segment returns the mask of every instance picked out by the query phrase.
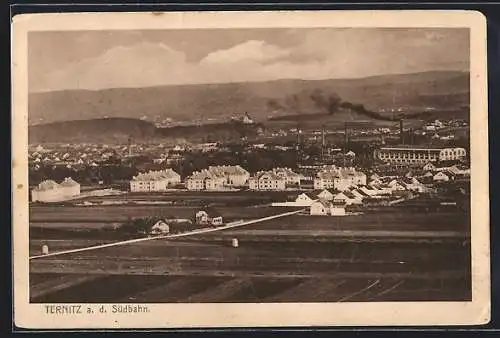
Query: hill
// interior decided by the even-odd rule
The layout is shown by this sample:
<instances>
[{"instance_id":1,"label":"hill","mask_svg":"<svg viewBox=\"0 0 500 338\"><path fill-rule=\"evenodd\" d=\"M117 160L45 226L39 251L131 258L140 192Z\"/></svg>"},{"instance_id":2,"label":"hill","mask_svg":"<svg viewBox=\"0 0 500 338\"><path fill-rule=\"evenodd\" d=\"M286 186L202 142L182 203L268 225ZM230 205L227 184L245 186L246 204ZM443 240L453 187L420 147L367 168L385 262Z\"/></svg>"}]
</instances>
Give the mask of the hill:
<instances>
[{"instance_id":1,"label":"hill","mask_svg":"<svg viewBox=\"0 0 500 338\"><path fill-rule=\"evenodd\" d=\"M145 142L157 140L167 141L212 142L229 139L234 140L244 137L251 137L257 135L260 124L248 125L233 122L214 124L182 126L167 128L158 128L152 123L138 119L120 118L106 118L102 119L95 119L55 122L48 124L33 125L29 127L29 144L46 143L113 143L126 144L130 139L134 142Z\"/></svg>"},{"instance_id":2,"label":"hill","mask_svg":"<svg viewBox=\"0 0 500 338\"><path fill-rule=\"evenodd\" d=\"M136 119L122 118L104 118L102 119L81 120L57 122L46 124L35 125L29 127L29 143L52 143L65 142L69 143L90 142L100 142L105 143L113 140L122 143L126 143L130 137L137 139L147 139L156 136L156 127L152 124L148 122Z\"/></svg>"},{"instance_id":3,"label":"hill","mask_svg":"<svg viewBox=\"0 0 500 338\"><path fill-rule=\"evenodd\" d=\"M361 103L369 110L405 106L415 109L421 109L427 106L431 106L437 109L453 109L469 105L469 73L443 71L396 75L387 75L356 79L338 79L313 81L299 80L281 80L257 83L240 83L174 86L139 88L121 88L96 91L75 90L40 93L30 93L29 98L29 123L49 123L67 120L101 119L104 117L137 118L144 117L149 121L161 121L168 118L178 122L221 122L229 120L231 116L247 111L256 121L265 121L268 117L295 114L313 114L322 113L328 110L328 99L332 96L340 97L343 101Z\"/></svg>"}]
</instances>

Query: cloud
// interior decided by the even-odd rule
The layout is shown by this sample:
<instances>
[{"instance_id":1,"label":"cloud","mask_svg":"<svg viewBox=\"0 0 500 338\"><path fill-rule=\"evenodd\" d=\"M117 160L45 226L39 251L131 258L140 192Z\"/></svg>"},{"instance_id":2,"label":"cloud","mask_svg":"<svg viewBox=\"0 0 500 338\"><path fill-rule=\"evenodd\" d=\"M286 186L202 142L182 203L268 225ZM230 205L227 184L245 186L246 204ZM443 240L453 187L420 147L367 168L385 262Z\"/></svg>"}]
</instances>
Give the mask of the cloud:
<instances>
[{"instance_id":1,"label":"cloud","mask_svg":"<svg viewBox=\"0 0 500 338\"><path fill-rule=\"evenodd\" d=\"M47 91L65 89L95 89L119 87L135 87L160 85L175 79L181 78L186 60L185 54L160 43L140 43L132 46L117 46L108 50L97 57L90 58L68 64L67 66L47 74L41 78L33 85L35 90Z\"/></svg>"},{"instance_id":2,"label":"cloud","mask_svg":"<svg viewBox=\"0 0 500 338\"><path fill-rule=\"evenodd\" d=\"M294 35L293 43L281 44L263 39L252 39L239 41L228 47L215 50L198 59L188 58L190 50L179 45L176 50L164 42L155 41L130 43L126 45L115 45L94 56L61 64L60 68L49 71L30 71L30 87L30 91L46 91L70 89L88 89L92 90L123 87L142 87L164 85L215 83L251 81L263 81L290 78L309 80L339 78L351 78L393 73L402 73L432 70L466 70L468 66L468 41L461 32L423 30L332 29L314 29L310 30L292 30L288 33ZM454 53L448 53L453 46Z\"/></svg>"},{"instance_id":3,"label":"cloud","mask_svg":"<svg viewBox=\"0 0 500 338\"><path fill-rule=\"evenodd\" d=\"M220 50L210 53L199 62L203 65L215 65L220 64L249 62L250 63L264 63L283 58L288 57L291 51L267 43L264 41L250 40L232 47L228 49Z\"/></svg>"}]
</instances>

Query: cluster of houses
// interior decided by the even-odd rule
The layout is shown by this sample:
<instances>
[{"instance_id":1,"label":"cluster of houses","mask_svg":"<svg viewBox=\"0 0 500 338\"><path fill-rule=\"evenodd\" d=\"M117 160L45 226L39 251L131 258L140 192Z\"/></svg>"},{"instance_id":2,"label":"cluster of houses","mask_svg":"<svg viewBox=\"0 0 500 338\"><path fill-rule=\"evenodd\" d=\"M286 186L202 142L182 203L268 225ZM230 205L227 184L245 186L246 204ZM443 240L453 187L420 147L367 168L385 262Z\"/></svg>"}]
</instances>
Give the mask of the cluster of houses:
<instances>
[{"instance_id":1,"label":"cluster of houses","mask_svg":"<svg viewBox=\"0 0 500 338\"><path fill-rule=\"evenodd\" d=\"M222 226L224 223L222 214L211 208L203 209L197 211L192 219L162 218L145 219L144 222L149 223L146 233L152 235L162 235L177 232L189 231L197 228Z\"/></svg>"},{"instance_id":2,"label":"cluster of houses","mask_svg":"<svg viewBox=\"0 0 500 338\"><path fill-rule=\"evenodd\" d=\"M165 191L169 188L180 184L181 180L181 176L173 170L169 168L169 169L157 171L151 171L134 176L130 182L130 188L131 192L158 192Z\"/></svg>"},{"instance_id":3,"label":"cluster of houses","mask_svg":"<svg viewBox=\"0 0 500 338\"><path fill-rule=\"evenodd\" d=\"M428 163L422 167L423 172L422 177L425 180L431 180L434 182L443 182L452 181L458 179L470 177L470 168L465 166L456 165L446 166L442 166L440 167L432 163Z\"/></svg>"},{"instance_id":4,"label":"cluster of houses","mask_svg":"<svg viewBox=\"0 0 500 338\"><path fill-rule=\"evenodd\" d=\"M439 167L431 161L419 169L420 175L407 175L401 178L390 176L381 178L376 173L368 178L366 174L352 167L337 167L332 165L323 167L317 171L315 176L311 177L297 173L289 168L277 168L267 171L260 171L253 175L239 165L233 166L211 166L207 169L195 172L185 180L185 187L191 191L225 191L246 188L255 191L284 191L290 189L300 189L302 181L312 180L314 190L332 189L341 192L350 190L354 187L366 187L368 179L371 184L384 186L390 183L400 190L406 190L419 191L423 189L422 183L428 183L453 180L457 178L470 175L470 169L456 165ZM139 174L130 181L131 192L161 192L181 184L181 176L170 168L162 171L151 171ZM413 176L418 177L418 185L415 181ZM385 192L388 189L381 189Z\"/></svg>"},{"instance_id":5,"label":"cluster of houses","mask_svg":"<svg viewBox=\"0 0 500 338\"><path fill-rule=\"evenodd\" d=\"M342 189L332 188L325 188L301 193L292 201L272 203L273 206L280 207L303 207L308 208L311 215L322 215L341 216L346 214L345 210L347 206L360 206L371 203L391 205L389 204L402 200L400 195L411 195L417 193L423 193L428 191L428 187L416 178L401 177L381 177L376 174L372 174L369 179L370 183L363 182L356 184L352 184L347 187L343 185L339 186Z\"/></svg>"},{"instance_id":6,"label":"cluster of houses","mask_svg":"<svg viewBox=\"0 0 500 338\"><path fill-rule=\"evenodd\" d=\"M366 175L362 172L358 171L353 167L345 168L341 168L334 166L327 166L318 172L317 176L314 180L314 189L334 189L338 190L343 191L347 189L352 186L359 185L366 185L367 179Z\"/></svg>"},{"instance_id":7,"label":"cluster of houses","mask_svg":"<svg viewBox=\"0 0 500 338\"><path fill-rule=\"evenodd\" d=\"M58 202L68 200L80 195L80 184L72 179L73 178L68 177L63 180L60 184L52 180L46 180L42 182L31 191L31 200L34 202Z\"/></svg>"}]
</instances>

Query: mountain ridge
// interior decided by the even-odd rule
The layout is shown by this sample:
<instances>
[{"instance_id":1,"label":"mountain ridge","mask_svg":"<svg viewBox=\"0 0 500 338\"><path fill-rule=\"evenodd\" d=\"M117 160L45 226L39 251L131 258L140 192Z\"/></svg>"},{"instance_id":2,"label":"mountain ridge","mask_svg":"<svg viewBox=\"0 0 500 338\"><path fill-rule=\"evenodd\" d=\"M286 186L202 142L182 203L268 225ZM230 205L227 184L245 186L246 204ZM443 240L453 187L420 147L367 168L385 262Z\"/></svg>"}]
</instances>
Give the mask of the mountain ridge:
<instances>
[{"instance_id":1,"label":"mountain ridge","mask_svg":"<svg viewBox=\"0 0 500 338\"><path fill-rule=\"evenodd\" d=\"M305 114L322 112L323 108L311 99L311 93L320 89L326 96L333 94L340 96L343 100L362 104L371 109L394 106L405 106L421 108L422 104L432 104L438 108L468 106L470 80L468 72L452 71L428 71L430 72L390 75L379 75L363 78L320 80L278 80L262 82L165 86L138 88L114 88L102 90L75 90L29 93L29 124L35 124L74 120L84 120L108 117L141 118L154 122L170 119L174 121L205 122L209 119L219 122L226 121L235 114L239 115L247 111L258 121L266 120L270 115Z\"/></svg>"}]
</instances>

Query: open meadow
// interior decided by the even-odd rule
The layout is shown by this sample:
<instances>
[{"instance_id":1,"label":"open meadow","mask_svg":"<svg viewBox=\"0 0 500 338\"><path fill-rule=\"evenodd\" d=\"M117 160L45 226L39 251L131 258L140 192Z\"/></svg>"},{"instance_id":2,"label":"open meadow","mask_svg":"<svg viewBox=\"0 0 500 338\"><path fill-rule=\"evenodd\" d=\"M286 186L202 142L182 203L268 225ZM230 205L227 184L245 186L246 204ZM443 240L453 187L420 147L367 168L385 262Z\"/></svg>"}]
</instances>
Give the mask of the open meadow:
<instances>
[{"instance_id":1,"label":"open meadow","mask_svg":"<svg viewBox=\"0 0 500 338\"><path fill-rule=\"evenodd\" d=\"M380 300L384 301L470 299L470 227L467 214L459 210L446 210L429 212L409 211L403 208L394 207L387 210L339 217L323 216L293 215L211 233L194 235L176 239L154 239L143 242L37 259L30 261L30 286L32 302L273 302L357 301ZM117 235L115 227L130 217L167 216L191 218L199 207L158 205L154 206L46 206L30 207L30 255L40 255L42 245L48 245L51 252L61 251L115 242L124 239ZM255 219L285 212L291 209L265 206L225 206L218 209L226 219ZM240 242L237 248L230 246L235 237ZM111 285L101 289L98 285Z\"/></svg>"}]
</instances>

